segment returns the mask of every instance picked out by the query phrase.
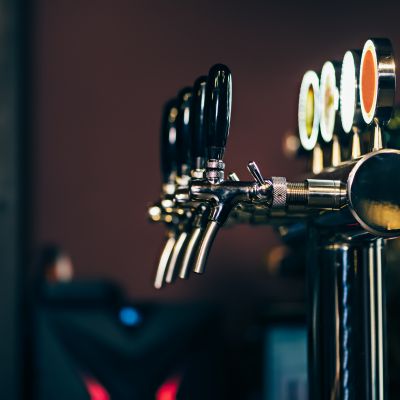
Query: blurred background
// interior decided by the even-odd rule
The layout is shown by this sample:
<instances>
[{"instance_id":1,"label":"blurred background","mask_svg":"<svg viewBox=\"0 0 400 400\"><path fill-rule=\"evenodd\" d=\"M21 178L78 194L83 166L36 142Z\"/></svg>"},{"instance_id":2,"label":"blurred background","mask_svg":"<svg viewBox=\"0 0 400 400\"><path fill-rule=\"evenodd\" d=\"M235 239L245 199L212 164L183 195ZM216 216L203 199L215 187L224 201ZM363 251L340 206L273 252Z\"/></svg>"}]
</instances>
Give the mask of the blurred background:
<instances>
[{"instance_id":1,"label":"blurred background","mask_svg":"<svg viewBox=\"0 0 400 400\"><path fill-rule=\"evenodd\" d=\"M160 195L159 136L162 105L182 87L193 84L196 77L207 73L211 65L220 62L229 66L233 75L233 102L232 121L225 162L228 170L247 180L246 163L255 159L265 175L295 177L305 170L305 161L289 159L282 152L284 134L296 131L298 90L303 73L308 69L319 70L326 60L341 60L346 50L361 47L368 37L389 37L400 55L399 1L368 3L359 1L303 2L231 1L134 1L0 0L0 275L1 299L0 329L4 345L0 346L5 398L27 397L35 385L32 378L20 383L21 376L31 378L32 370L44 372L46 361L36 359L44 342L36 332L43 328L32 315L30 308L38 274L43 277L46 253L53 262L61 253L66 255L76 281L104 280L93 296L108 299L118 297L118 310L129 303L146 320L149 304L180 306L201 302L197 324L202 321L201 330L215 332L221 313L227 321L217 333L228 331L230 337L243 334L241 327L245 326L247 337L258 337L253 320L271 321L271 312L264 311L279 301L301 305L290 310L291 323L305 324L301 308L305 295L304 275L300 272L285 274L273 273L274 261L271 251L280 242L270 227L235 226L220 233L210 257L206 275L179 282L157 292L153 287L153 276L164 238L164 227L148 223L146 207ZM254 385L251 379L244 384L251 394L217 398L262 398L262 372L258 372ZM49 290L44 301L47 320L61 316L52 308L62 294ZM64 317L57 325L61 333L75 325ZM170 374L154 380L154 387L176 375L172 368ZM251 368L262 361L255 356L241 367ZM215 346L218 339L206 341L202 335L204 348ZM227 351L236 364L243 353ZM75 350L81 365L85 364L81 349ZM171 314L187 318L185 308ZM72 335L66 346L81 341ZM152 365L150 354L141 366ZM209 361L202 360L196 365L209 365ZM79 292L88 297L86 286ZM194 336L187 332L188 344ZM244 342L235 339L234 346ZM143 394L132 398L148 398Z\"/></svg>"}]
</instances>

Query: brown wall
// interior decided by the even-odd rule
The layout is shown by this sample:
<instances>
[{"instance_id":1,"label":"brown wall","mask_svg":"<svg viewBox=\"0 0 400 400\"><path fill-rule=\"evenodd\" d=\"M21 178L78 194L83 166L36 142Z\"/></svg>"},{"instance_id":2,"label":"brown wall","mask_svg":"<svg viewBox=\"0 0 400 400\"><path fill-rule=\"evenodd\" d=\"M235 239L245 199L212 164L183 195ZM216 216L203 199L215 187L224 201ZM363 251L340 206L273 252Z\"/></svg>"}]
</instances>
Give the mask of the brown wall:
<instances>
[{"instance_id":1,"label":"brown wall","mask_svg":"<svg viewBox=\"0 0 400 400\"><path fill-rule=\"evenodd\" d=\"M266 176L277 175L295 176L304 168L301 162L288 162L281 153L281 138L285 131L295 128L298 85L303 73L310 68L319 69L326 59L341 59L346 49L361 47L369 36L388 36L400 53L399 2L378 2L361 13L353 1L335 2L331 15L328 1L316 7L307 2L281 1L272 6L268 1L139 1L123 0L106 1L36 0L34 7L33 135L34 139L34 232L36 245L55 240L72 254L80 277L102 276L118 280L134 297L177 298L218 296L221 288L232 298L240 299L247 296L276 295L285 287L267 279L263 258L267 248L278 241L269 228L237 227L221 232L212 252L206 275L156 293L151 285L155 262L163 239L163 227L148 224L145 207L158 196L160 187L158 138L161 107L166 100L217 62L226 63L232 70L234 83L232 127L226 154L227 168L247 179L246 162L255 159ZM294 297L300 295L302 289L294 286L292 292Z\"/></svg>"}]
</instances>

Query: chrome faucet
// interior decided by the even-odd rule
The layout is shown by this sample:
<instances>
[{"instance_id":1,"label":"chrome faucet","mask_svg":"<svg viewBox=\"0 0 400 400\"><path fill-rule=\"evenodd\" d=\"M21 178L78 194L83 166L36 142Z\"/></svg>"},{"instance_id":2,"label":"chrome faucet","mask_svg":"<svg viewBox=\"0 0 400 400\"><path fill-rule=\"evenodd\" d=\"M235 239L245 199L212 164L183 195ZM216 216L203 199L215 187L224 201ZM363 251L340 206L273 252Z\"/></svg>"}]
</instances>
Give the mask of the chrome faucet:
<instances>
[{"instance_id":1,"label":"chrome faucet","mask_svg":"<svg viewBox=\"0 0 400 400\"><path fill-rule=\"evenodd\" d=\"M195 82L193 86L193 95L190 116L190 124L192 137L191 144L191 157L192 161L191 180L193 182L203 179L205 170L206 150L206 112L207 108L206 97L206 92L207 76L201 76ZM184 248L182 250L182 257L178 276L182 279L187 279L190 272L190 267L194 252L197 248L201 233L205 226L209 207L203 203L193 202L193 217L191 223L191 230ZM177 201L190 202L191 200L188 195L184 198L177 196Z\"/></svg>"},{"instance_id":2,"label":"chrome faucet","mask_svg":"<svg viewBox=\"0 0 400 400\"><path fill-rule=\"evenodd\" d=\"M166 126L163 135L168 138L168 134L174 135L176 169L174 173L164 177L165 184L164 196L158 211L154 207L150 210L156 218L168 223L167 241L162 254L156 276L155 287L160 289L165 282L170 283L174 280L178 272L181 279L187 279L192 266L195 273L203 273L211 246L219 230L237 206L253 205L249 210L254 210L254 204L266 210L286 209L290 206L324 209L333 209L342 207L346 201L346 194L344 186L340 181L309 179L302 183L287 183L285 178L279 177L264 179L255 162L250 162L247 167L255 181L240 181L235 173L230 174L227 180L224 175L225 167L223 158L230 126L232 94L232 78L229 68L218 63L211 68L207 77L200 77L195 83L193 89L187 88L180 91L173 111L166 115ZM166 157L162 152L163 170L168 170L165 164ZM168 149L172 141L164 144L164 148Z\"/></svg>"},{"instance_id":3,"label":"chrome faucet","mask_svg":"<svg viewBox=\"0 0 400 400\"><path fill-rule=\"evenodd\" d=\"M190 180L190 172L192 168L191 146L192 142L191 127L191 112L192 96L193 92L191 87L187 87L178 92L178 111L176 119L177 164L177 175L175 179L176 188L187 188ZM171 283L175 279L178 271L178 266L182 255L182 251L185 246L192 223L193 209L192 205L187 202L177 202L174 196L175 213L179 216L184 216L187 218L179 218L179 222L177 225L177 237L172 249L171 255L167 262L165 277L165 283Z\"/></svg>"},{"instance_id":4,"label":"chrome faucet","mask_svg":"<svg viewBox=\"0 0 400 400\"><path fill-rule=\"evenodd\" d=\"M177 168L177 157L176 128L178 109L178 103L176 99L172 99L165 104L162 116L161 127L160 145L162 185L162 190L161 199L149 208L148 214L151 221L165 224L167 228L166 241L157 267L154 285L157 288L161 288L164 281L168 263L174 246L176 241L178 222L177 215L174 211L175 203L174 198L176 186Z\"/></svg>"},{"instance_id":5,"label":"chrome faucet","mask_svg":"<svg viewBox=\"0 0 400 400\"><path fill-rule=\"evenodd\" d=\"M254 221L274 225L281 235L290 236L306 229L308 250L307 275L309 291L309 380L310 398L344 397L343 393L352 393L353 398L386 399L385 299L384 259L382 255L385 238L400 237L400 191L398 187L397 172L400 168L400 150L383 148L381 127L386 125L392 115L395 90L395 65L390 42L386 39L368 39L360 56L356 51L351 64L341 70L350 75L341 84L341 115L343 128L346 132L355 131L347 162L336 153L329 166L322 163L328 147L318 141L321 101L325 101L327 107L335 107L328 97L319 95L320 89L319 78L315 72L308 71L301 86L299 101L299 128L300 142L304 151L313 151L312 170L302 182L289 182L283 177L264 178L255 162L250 162L247 167L255 181L241 181L235 173L231 173L226 180L223 157L230 126L232 79L229 69L222 64L212 67L199 95L202 111L188 116L202 118L203 138L205 132L207 156L194 152L185 170L177 166L176 176L167 180L161 204L152 210L154 219L166 222L170 233L159 266L162 285L171 267L171 281L180 262L180 277L186 278L194 263L194 272L203 273L213 241L219 230L229 219L234 223ZM365 154L360 150L359 127L373 123L375 127L371 151ZM326 125L331 125L335 113L325 113ZM197 93L195 84L191 109L196 110ZM197 130L192 128L192 139L196 140ZM325 79L326 86L332 85L333 79ZM348 137L344 142L340 136L341 142L348 146ZM324 349L334 356L326 357Z\"/></svg>"},{"instance_id":6,"label":"chrome faucet","mask_svg":"<svg viewBox=\"0 0 400 400\"><path fill-rule=\"evenodd\" d=\"M224 174L225 166L223 158L230 126L232 95L232 78L228 67L219 64L212 67L208 76L206 93L208 132L207 139L208 159L203 179L192 180L189 186L189 193L179 187L176 192L176 199L189 199L207 204L210 208L207 224L203 230L196 229L196 241L201 239L200 246L195 251L195 245L191 246L190 252L197 251L193 270L197 273L203 273L211 247L220 227L224 225L232 211L240 204L251 203L268 209L285 209L291 206L306 207L310 209L339 209L346 204L346 192L345 185L338 180L309 179L300 183L288 183L284 177L273 177L269 179L264 179L258 167L254 161L250 162L247 167L255 181L240 181L235 173L231 174L229 179L225 180Z\"/></svg>"}]
</instances>

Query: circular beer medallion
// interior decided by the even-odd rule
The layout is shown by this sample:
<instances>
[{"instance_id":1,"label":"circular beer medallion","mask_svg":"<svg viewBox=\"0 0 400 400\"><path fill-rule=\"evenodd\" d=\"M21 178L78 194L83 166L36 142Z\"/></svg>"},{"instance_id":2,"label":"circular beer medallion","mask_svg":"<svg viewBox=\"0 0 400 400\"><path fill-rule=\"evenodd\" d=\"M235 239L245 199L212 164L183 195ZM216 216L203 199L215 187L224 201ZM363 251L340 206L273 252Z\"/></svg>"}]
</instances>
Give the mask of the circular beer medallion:
<instances>
[{"instance_id":1,"label":"circular beer medallion","mask_svg":"<svg viewBox=\"0 0 400 400\"><path fill-rule=\"evenodd\" d=\"M313 71L307 71L303 77L300 90L298 110L298 121L300 141L304 149L308 150L312 150L317 143L319 123L319 80L317 74Z\"/></svg>"},{"instance_id":2,"label":"circular beer medallion","mask_svg":"<svg viewBox=\"0 0 400 400\"><path fill-rule=\"evenodd\" d=\"M346 133L350 133L353 126L358 126L362 121L359 100L358 82L360 61L360 54L356 51L347 51L344 56L341 69L340 92L340 115L343 129Z\"/></svg>"},{"instance_id":3,"label":"circular beer medallion","mask_svg":"<svg viewBox=\"0 0 400 400\"><path fill-rule=\"evenodd\" d=\"M321 136L325 142L330 142L332 139L335 126L336 114L338 109L339 97L336 78L336 72L335 67L332 62L329 61L324 64L321 72L320 91L320 122Z\"/></svg>"},{"instance_id":4,"label":"circular beer medallion","mask_svg":"<svg viewBox=\"0 0 400 400\"><path fill-rule=\"evenodd\" d=\"M365 44L362 53L360 68L359 91L362 116L366 124L370 124L376 117L381 124L385 124L390 120L393 110L396 80L395 79L395 66L391 42L387 39L369 39Z\"/></svg>"},{"instance_id":5,"label":"circular beer medallion","mask_svg":"<svg viewBox=\"0 0 400 400\"><path fill-rule=\"evenodd\" d=\"M367 124L371 123L375 115L378 92L378 72L377 57L375 47L372 41L368 39L363 48L360 71L360 97L362 113L364 120Z\"/></svg>"}]
</instances>

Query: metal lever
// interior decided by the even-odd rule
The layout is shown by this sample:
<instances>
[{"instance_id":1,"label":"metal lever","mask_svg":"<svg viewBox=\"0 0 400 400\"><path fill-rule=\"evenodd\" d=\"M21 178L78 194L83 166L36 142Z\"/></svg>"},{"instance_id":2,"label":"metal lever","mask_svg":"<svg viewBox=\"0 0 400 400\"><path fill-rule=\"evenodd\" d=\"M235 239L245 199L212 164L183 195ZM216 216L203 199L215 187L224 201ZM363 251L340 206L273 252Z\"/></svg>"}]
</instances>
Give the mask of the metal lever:
<instances>
[{"instance_id":1,"label":"metal lever","mask_svg":"<svg viewBox=\"0 0 400 400\"><path fill-rule=\"evenodd\" d=\"M253 161L252 161L248 163L247 167L250 173L254 178L257 182L261 186L265 184L265 181L261 173L259 168L255 162Z\"/></svg>"}]
</instances>

